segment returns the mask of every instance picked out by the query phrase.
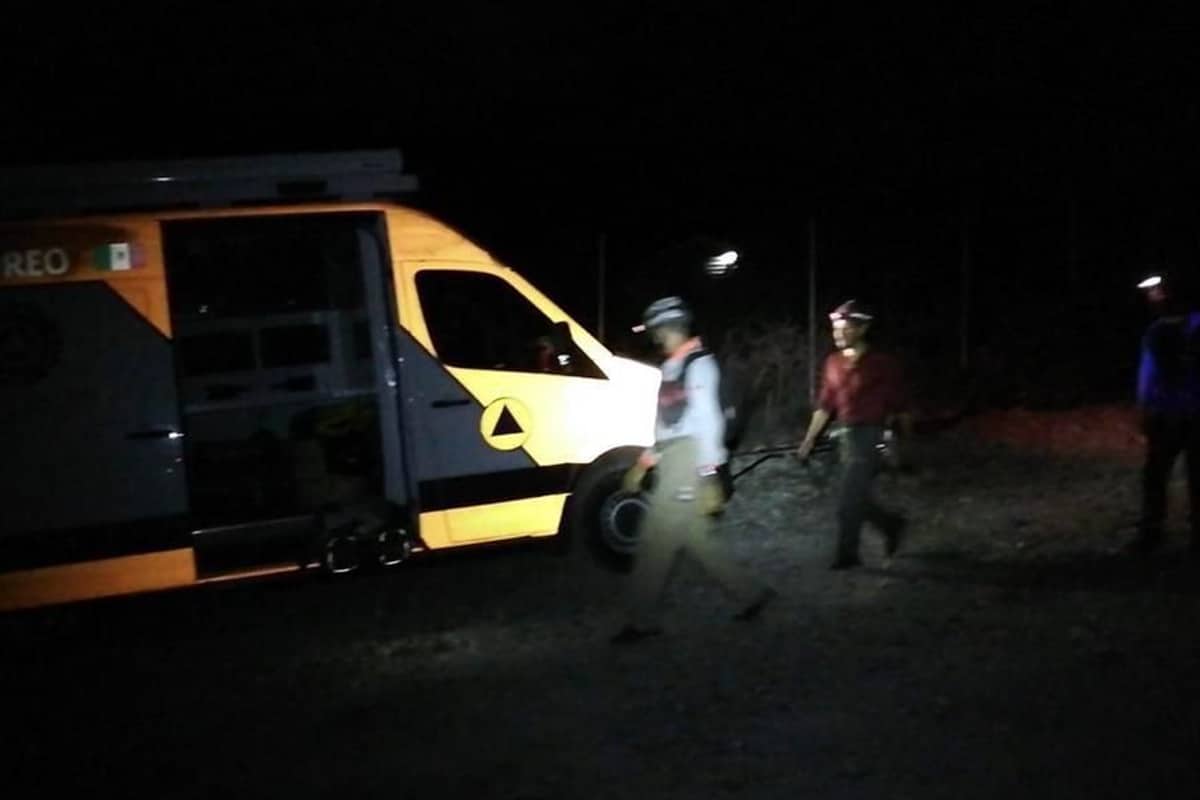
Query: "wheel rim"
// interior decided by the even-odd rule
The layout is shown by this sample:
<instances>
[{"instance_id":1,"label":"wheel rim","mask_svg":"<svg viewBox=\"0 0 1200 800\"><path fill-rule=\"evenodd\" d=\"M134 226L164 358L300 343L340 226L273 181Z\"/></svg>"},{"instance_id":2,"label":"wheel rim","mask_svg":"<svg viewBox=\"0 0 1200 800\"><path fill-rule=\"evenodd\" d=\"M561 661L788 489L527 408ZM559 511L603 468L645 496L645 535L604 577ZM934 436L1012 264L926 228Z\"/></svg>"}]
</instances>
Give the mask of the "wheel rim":
<instances>
[{"instance_id":1,"label":"wheel rim","mask_svg":"<svg viewBox=\"0 0 1200 800\"><path fill-rule=\"evenodd\" d=\"M631 555L636 548L639 525L649 503L639 494L631 494L620 492L608 497L600 508L599 530L601 540L605 547L618 554Z\"/></svg>"}]
</instances>

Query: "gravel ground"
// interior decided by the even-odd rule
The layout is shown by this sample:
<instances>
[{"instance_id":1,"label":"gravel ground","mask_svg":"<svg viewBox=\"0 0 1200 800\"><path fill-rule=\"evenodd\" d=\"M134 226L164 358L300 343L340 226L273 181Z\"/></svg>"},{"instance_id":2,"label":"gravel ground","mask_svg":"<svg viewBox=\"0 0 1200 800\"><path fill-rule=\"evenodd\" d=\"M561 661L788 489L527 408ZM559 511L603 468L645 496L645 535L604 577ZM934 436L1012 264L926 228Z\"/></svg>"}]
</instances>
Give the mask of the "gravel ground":
<instances>
[{"instance_id":1,"label":"gravel ground","mask_svg":"<svg viewBox=\"0 0 1200 800\"><path fill-rule=\"evenodd\" d=\"M865 568L846 574L826 570L832 546L832 494L811 485L790 459L769 461L745 477L721 527L739 558L781 590L781 597L752 623L734 622L727 600L689 563L677 572L668 597L667 635L622 649L609 645L626 577L597 568L582 553L561 557L527 545L423 559L390 574L339 581L286 578L95 602L0 617L5 797L45 796L52 789L178 798L219 796L556 798L1037 797L1200 797L1200 570L1184 558L1185 533L1178 527L1164 551L1142 562L1119 555L1137 507L1137 439L1127 415L1106 409L1065 416L1009 412L922 437L913 451L917 474L884 476L880 495L911 514L912 531L899 557L884 565L877 538L864 537Z\"/></svg>"}]
</instances>

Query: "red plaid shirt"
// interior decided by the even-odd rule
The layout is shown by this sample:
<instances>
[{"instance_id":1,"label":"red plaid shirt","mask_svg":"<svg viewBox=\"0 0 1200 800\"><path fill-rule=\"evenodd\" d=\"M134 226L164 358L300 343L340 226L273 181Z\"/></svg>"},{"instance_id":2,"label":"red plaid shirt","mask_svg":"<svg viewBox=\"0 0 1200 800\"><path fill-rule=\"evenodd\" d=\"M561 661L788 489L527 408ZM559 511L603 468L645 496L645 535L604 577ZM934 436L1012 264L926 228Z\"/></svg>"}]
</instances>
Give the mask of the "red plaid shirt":
<instances>
[{"instance_id":1,"label":"red plaid shirt","mask_svg":"<svg viewBox=\"0 0 1200 800\"><path fill-rule=\"evenodd\" d=\"M830 354L825 360L822 376L822 385L818 401L819 407L837 418L842 424L883 425L889 416L905 410L908 400L899 361L886 353L869 350L852 365L849 359L839 351Z\"/></svg>"}]
</instances>

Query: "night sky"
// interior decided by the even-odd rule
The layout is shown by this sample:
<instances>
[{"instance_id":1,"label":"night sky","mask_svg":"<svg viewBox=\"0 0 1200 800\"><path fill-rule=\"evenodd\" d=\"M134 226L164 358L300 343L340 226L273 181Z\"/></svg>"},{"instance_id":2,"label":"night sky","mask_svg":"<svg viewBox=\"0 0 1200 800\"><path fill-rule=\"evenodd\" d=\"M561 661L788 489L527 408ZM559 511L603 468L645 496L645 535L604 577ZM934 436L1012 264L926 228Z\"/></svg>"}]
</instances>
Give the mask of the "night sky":
<instances>
[{"instance_id":1,"label":"night sky","mask_svg":"<svg viewBox=\"0 0 1200 800\"><path fill-rule=\"evenodd\" d=\"M771 11L746 4L706 3L587 10L571 4L535 17L504 4L332 4L254 12L245 4L211 2L196 10L114 15L94 5L9 17L1 63L7 110L0 152L4 164L400 146L424 185L418 200L537 281L590 325L597 235L605 232L613 281L667 258L663 253L683 241L731 242L745 253L748 281L766 313L803 313L807 219L817 218L823 305L851 292L872 294L894 313L922 302L924 312L945 307L950 326L966 228L982 327L990 330L1022 309L1022 325L1044 324L1045 305L1064 327L1099 326L1104 314L1125 313L1112 324L1124 336L1142 322L1127 289L1136 272L1154 265L1193 271L1200 253L1195 217L1200 112L1191 17L1099 12L1095 4L1053 4L976 14L946 3L942 8L831 12L820 6Z\"/></svg>"}]
</instances>

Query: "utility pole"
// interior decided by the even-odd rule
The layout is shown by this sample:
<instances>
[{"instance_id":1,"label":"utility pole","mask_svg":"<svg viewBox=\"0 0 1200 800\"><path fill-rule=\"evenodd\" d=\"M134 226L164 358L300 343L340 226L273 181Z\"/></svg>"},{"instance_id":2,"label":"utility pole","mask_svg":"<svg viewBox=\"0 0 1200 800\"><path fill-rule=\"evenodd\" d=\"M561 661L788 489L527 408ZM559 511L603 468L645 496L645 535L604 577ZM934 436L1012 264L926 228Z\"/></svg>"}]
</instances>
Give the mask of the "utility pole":
<instances>
[{"instance_id":1,"label":"utility pole","mask_svg":"<svg viewBox=\"0 0 1200 800\"><path fill-rule=\"evenodd\" d=\"M969 337L971 276L970 238L968 214L964 205L961 215L961 287L960 352L960 368L964 370L968 369L970 348Z\"/></svg>"},{"instance_id":2,"label":"utility pole","mask_svg":"<svg viewBox=\"0 0 1200 800\"><path fill-rule=\"evenodd\" d=\"M816 359L817 314L816 297L816 287L817 265L815 215L809 220L809 243L808 264L809 268L808 285L808 306L809 328L808 332L809 390L809 399L810 407L816 403L816 374L817 370Z\"/></svg>"},{"instance_id":3,"label":"utility pole","mask_svg":"<svg viewBox=\"0 0 1200 800\"><path fill-rule=\"evenodd\" d=\"M605 343L605 297L606 275L606 236L602 231L597 238L597 264L598 268L597 281L597 335L601 343Z\"/></svg>"}]
</instances>

